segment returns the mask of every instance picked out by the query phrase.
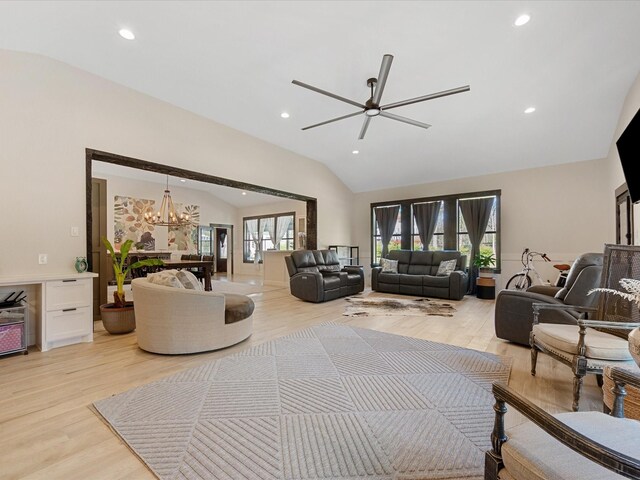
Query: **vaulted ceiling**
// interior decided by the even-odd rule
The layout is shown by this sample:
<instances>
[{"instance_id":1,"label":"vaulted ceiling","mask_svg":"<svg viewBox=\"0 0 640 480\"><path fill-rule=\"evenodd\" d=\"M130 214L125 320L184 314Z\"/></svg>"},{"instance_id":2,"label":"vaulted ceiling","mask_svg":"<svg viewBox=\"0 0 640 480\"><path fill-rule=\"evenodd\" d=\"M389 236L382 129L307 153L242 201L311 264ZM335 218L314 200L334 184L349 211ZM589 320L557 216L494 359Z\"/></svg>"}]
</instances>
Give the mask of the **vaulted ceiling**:
<instances>
[{"instance_id":1,"label":"vaulted ceiling","mask_svg":"<svg viewBox=\"0 0 640 480\"><path fill-rule=\"evenodd\" d=\"M640 2L379 2L367 1L345 2L48 2L0 2L0 48L38 53L57 59L189 110L326 164L355 192L524 168L600 158L607 154L625 95L640 70ZM356 111L355 107L290 84L295 79L361 102L368 100L367 78L377 76L384 53L395 56L382 102L388 103L468 84L472 91L396 109L392 112L434 125L426 130L380 117L374 118L364 140L357 140L363 120L361 116L302 132L302 127ZM117 34L122 27L134 31L136 39L128 42ZM531 21L519 28L513 22L522 13L530 14ZM530 105L537 109L532 115L523 113ZM287 120L279 117L284 110L291 115Z\"/></svg>"}]
</instances>

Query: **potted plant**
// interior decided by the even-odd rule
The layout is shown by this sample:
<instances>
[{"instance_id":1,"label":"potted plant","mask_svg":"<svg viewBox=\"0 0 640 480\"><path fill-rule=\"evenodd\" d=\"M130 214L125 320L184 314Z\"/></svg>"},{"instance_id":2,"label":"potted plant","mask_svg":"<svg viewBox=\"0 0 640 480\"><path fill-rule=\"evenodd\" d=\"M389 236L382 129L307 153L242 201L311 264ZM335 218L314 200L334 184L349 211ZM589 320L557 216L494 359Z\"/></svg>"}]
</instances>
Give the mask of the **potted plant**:
<instances>
[{"instance_id":1,"label":"potted plant","mask_svg":"<svg viewBox=\"0 0 640 480\"><path fill-rule=\"evenodd\" d=\"M123 243L120 249L120 256L118 257L112 245L106 237L100 238L110 254L116 282L116 290L114 293L114 302L105 304L100 306L101 318L106 331L113 334L120 333L128 333L135 330L135 320L133 302L126 302L124 288L125 279L129 272L133 269L145 266L151 266L164 265L161 259L144 259L127 266L126 262L130 250L134 242L129 239Z\"/></svg>"},{"instance_id":2,"label":"potted plant","mask_svg":"<svg viewBox=\"0 0 640 480\"><path fill-rule=\"evenodd\" d=\"M478 268L480 277L486 277L491 278L493 274L493 268L490 268L496 265L495 264L496 259L494 253L490 251L488 252L481 252L477 254L473 261L473 265Z\"/></svg>"}]
</instances>

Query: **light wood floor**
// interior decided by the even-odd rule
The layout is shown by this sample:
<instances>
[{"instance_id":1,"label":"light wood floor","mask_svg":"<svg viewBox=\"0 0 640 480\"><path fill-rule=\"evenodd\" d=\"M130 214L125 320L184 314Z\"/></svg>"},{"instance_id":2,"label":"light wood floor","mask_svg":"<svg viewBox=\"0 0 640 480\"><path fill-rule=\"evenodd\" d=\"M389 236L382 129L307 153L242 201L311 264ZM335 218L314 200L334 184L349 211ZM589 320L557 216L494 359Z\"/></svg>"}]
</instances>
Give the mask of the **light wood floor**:
<instances>
[{"instance_id":1,"label":"light wood floor","mask_svg":"<svg viewBox=\"0 0 640 480\"><path fill-rule=\"evenodd\" d=\"M0 479L150 479L155 478L128 449L88 407L92 402L251 346L321 322L331 321L447 343L514 357L510 385L550 412L570 411L572 380L570 369L540 354L537 374L536 378L529 376L529 349L495 339L493 324L493 302L469 297L455 304L457 311L453 318L389 316L354 318L342 316L346 300L340 299L322 304L305 303L292 297L287 289L264 287L262 293L251 295L256 304L253 335L240 345L218 352L181 356L163 356L146 353L137 348L135 333L119 336L108 335L97 323L94 343L74 345L45 352L32 350L29 355L0 358ZM585 382L581 410L601 410L601 393L590 376ZM521 423L522 417L510 412L507 424ZM236 277L234 281L256 283L256 278Z\"/></svg>"}]
</instances>

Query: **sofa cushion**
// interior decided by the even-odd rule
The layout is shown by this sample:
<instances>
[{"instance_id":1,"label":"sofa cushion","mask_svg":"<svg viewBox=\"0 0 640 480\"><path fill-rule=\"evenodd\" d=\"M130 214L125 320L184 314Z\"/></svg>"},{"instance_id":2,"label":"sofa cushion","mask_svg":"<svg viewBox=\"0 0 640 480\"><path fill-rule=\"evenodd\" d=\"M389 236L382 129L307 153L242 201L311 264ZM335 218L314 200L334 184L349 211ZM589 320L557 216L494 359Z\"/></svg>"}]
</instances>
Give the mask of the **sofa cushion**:
<instances>
[{"instance_id":1,"label":"sofa cushion","mask_svg":"<svg viewBox=\"0 0 640 480\"><path fill-rule=\"evenodd\" d=\"M426 265L430 266L433 265L433 253L435 252L429 251L413 251L411 257L411 265Z\"/></svg>"},{"instance_id":2,"label":"sofa cushion","mask_svg":"<svg viewBox=\"0 0 640 480\"><path fill-rule=\"evenodd\" d=\"M339 258L336 251L330 250L323 250L319 252L322 254L324 265L317 261L319 271L326 271L339 272L341 269Z\"/></svg>"},{"instance_id":3,"label":"sofa cushion","mask_svg":"<svg viewBox=\"0 0 640 480\"><path fill-rule=\"evenodd\" d=\"M146 277L148 281L153 284L176 288L183 289L185 288L177 277L178 270L166 270L150 274Z\"/></svg>"},{"instance_id":4,"label":"sofa cushion","mask_svg":"<svg viewBox=\"0 0 640 480\"><path fill-rule=\"evenodd\" d=\"M432 287L445 288L449 288L450 280L448 276L439 276L425 275L421 276L422 280L422 284L425 286Z\"/></svg>"},{"instance_id":5,"label":"sofa cushion","mask_svg":"<svg viewBox=\"0 0 640 480\"><path fill-rule=\"evenodd\" d=\"M429 265L420 265L410 264L408 268L408 274L415 275L426 275L431 274L431 266Z\"/></svg>"},{"instance_id":6,"label":"sofa cushion","mask_svg":"<svg viewBox=\"0 0 640 480\"><path fill-rule=\"evenodd\" d=\"M454 271L456 267L457 261L456 259L452 259L446 260L441 261L436 272L436 276L448 276Z\"/></svg>"},{"instance_id":7,"label":"sofa cushion","mask_svg":"<svg viewBox=\"0 0 640 480\"><path fill-rule=\"evenodd\" d=\"M307 250L301 250L292 252L291 257L295 265L298 272L318 272L318 266L317 268L316 258L313 251Z\"/></svg>"},{"instance_id":8,"label":"sofa cushion","mask_svg":"<svg viewBox=\"0 0 640 480\"><path fill-rule=\"evenodd\" d=\"M604 480L625 478L587 459L555 439L530 421L507 430L508 441L502 445L502 455L505 466L513 478L542 480L547 479L559 479ZM599 443L634 458L640 458L640 445L637 440L640 435L640 423L634 420L613 417L599 412L577 412L553 415L566 425Z\"/></svg>"},{"instance_id":9,"label":"sofa cushion","mask_svg":"<svg viewBox=\"0 0 640 480\"><path fill-rule=\"evenodd\" d=\"M618 361L632 360L628 347L628 341L619 337L602 332L588 327L585 338L586 356L595 359ZM553 348L574 355L578 352L577 345L579 337L579 328L575 325L551 324L543 323L533 326L533 333L536 339Z\"/></svg>"},{"instance_id":10,"label":"sofa cushion","mask_svg":"<svg viewBox=\"0 0 640 480\"><path fill-rule=\"evenodd\" d=\"M410 250L393 250L388 253L386 258L398 261L398 272L403 274L407 274L409 265L411 263L412 253Z\"/></svg>"},{"instance_id":11,"label":"sofa cushion","mask_svg":"<svg viewBox=\"0 0 640 480\"><path fill-rule=\"evenodd\" d=\"M399 284L399 276L398 274L386 273L380 273L378 276L378 282L382 283L395 284Z\"/></svg>"},{"instance_id":12,"label":"sofa cushion","mask_svg":"<svg viewBox=\"0 0 640 480\"><path fill-rule=\"evenodd\" d=\"M411 285L422 286L423 282L423 280L422 275L400 274L399 277L399 283L402 285Z\"/></svg>"},{"instance_id":13,"label":"sofa cushion","mask_svg":"<svg viewBox=\"0 0 640 480\"><path fill-rule=\"evenodd\" d=\"M456 270L463 270L465 266L461 264L463 256L461 255L459 251L451 250L445 250L441 251L433 251L433 265L439 266L442 261L447 260L456 259L457 263Z\"/></svg>"},{"instance_id":14,"label":"sofa cushion","mask_svg":"<svg viewBox=\"0 0 640 480\"><path fill-rule=\"evenodd\" d=\"M324 277L323 275L323 280L324 290L330 290L338 288L340 288L341 284L341 280L340 275L325 275Z\"/></svg>"},{"instance_id":15,"label":"sofa cushion","mask_svg":"<svg viewBox=\"0 0 640 480\"><path fill-rule=\"evenodd\" d=\"M392 260L384 258L382 258L381 261L382 273L392 273L397 274L398 272L398 261L396 260Z\"/></svg>"},{"instance_id":16,"label":"sofa cushion","mask_svg":"<svg viewBox=\"0 0 640 480\"><path fill-rule=\"evenodd\" d=\"M225 324L231 324L245 319L251 316L254 311L255 305L252 299L245 295L224 293L225 301Z\"/></svg>"}]
</instances>

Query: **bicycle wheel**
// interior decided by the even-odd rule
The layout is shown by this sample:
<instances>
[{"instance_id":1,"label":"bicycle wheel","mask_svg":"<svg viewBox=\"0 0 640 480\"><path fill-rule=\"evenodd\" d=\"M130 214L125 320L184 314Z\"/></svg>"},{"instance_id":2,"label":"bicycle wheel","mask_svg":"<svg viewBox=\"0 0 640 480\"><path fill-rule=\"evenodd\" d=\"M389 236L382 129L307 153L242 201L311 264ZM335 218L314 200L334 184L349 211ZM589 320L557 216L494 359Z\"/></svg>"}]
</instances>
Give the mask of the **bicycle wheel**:
<instances>
[{"instance_id":1,"label":"bicycle wheel","mask_svg":"<svg viewBox=\"0 0 640 480\"><path fill-rule=\"evenodd\" d=\"M524 273L519 273L510 278L506 285L505 289L514 290L519 290L523 291L527 289L531 286L532 281L529 275L525 275Z\"/></svg>"}]
</instances>

